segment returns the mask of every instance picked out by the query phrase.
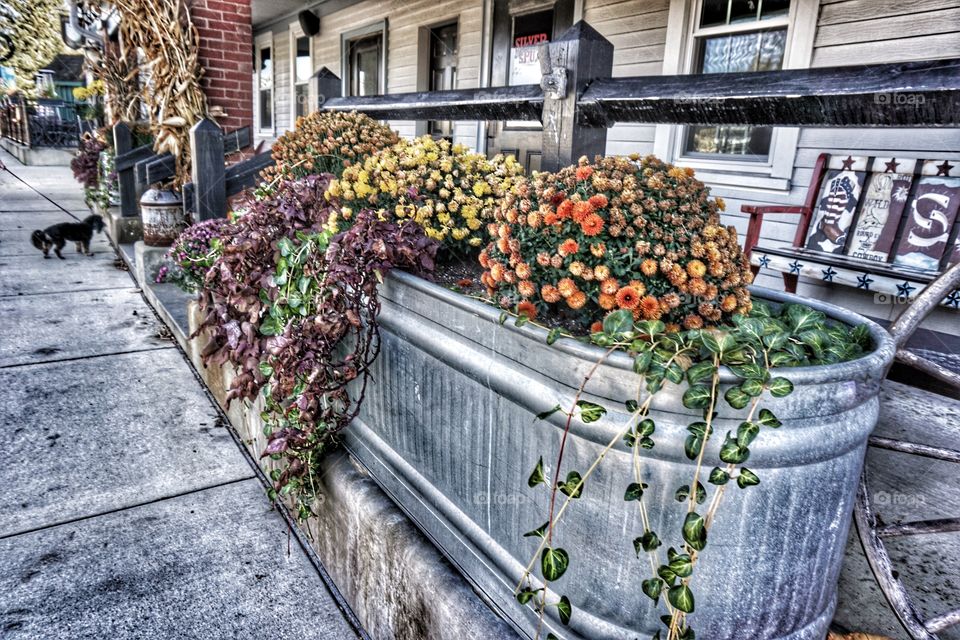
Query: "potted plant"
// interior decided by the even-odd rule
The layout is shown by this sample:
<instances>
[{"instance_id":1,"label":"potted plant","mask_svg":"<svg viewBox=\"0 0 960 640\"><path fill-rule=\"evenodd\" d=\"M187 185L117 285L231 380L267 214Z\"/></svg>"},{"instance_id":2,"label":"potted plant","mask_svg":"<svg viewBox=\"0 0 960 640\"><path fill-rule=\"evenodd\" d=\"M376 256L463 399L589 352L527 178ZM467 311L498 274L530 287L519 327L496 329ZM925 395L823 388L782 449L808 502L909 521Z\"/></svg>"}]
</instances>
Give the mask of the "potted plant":
<instances>
[{"instance_id":1,"label":"potted plant","mask_svg":"<svg viewBox=\"0 0 960 640\"><path fill-rule=\"evenodd\" d=\"M223 255L207 274L200 304L209 365L232 364L230 397L257 399L263 412L240 418L259 426L277 496L294 496L302 518L310 518L317 454L339 438L514 627L525 635L585 638L703 638L822 639L834 611L836 583L866 442L877 418L879 387L895 349L882 328L838 307L755 288L733 231L718 224L722 204L687 172L651 159L608 158L523 180L508 159L482 160L440 141L400 142L349 164L328 187L312 176L291 182L278 175L267 199L223 241ZM480 246L489 241L479 258L488 303L397 270L371 286L389 268L406 264L428 271L438 242L448 254Z\"/></svg>"}]
</instances>

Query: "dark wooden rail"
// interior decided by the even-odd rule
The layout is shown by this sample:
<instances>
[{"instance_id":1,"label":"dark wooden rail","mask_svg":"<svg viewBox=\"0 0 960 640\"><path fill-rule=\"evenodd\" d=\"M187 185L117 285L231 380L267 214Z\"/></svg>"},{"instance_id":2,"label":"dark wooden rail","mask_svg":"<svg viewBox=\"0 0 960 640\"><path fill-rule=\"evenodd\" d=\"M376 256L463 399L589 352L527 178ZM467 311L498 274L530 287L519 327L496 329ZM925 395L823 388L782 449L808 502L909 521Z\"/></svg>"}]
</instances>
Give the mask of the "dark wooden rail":
<instances>
[{"instance_id":1,"label":"dark wooden rail","mask_svg":"<svg viewBox=\"0 0 960 640\"><path fill-rule=\"evenodd\" d=\"M327 99L323 106L329 110L356 110L380 119L442 119L465 120L540 120L544 101L543 93L539 85L522 85L511 87L393 94L363 97L340 97Z\"/></svg>"}]
</instances>

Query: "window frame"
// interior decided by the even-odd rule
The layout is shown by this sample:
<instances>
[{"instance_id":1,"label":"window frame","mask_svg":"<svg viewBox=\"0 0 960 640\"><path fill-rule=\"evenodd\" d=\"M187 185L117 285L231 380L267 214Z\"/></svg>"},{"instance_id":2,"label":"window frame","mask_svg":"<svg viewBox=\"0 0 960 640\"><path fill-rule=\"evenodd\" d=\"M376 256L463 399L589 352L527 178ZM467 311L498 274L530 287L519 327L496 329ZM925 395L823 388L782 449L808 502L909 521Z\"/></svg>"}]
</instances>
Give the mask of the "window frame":
<instances>
[{"instance_id":1,"label":"window frame","mask_svg":"<svg viewBox=\"0 0 960 640\"><path fill-rule=\"evenodd\" d=\"M378 94L387 94L388 22L386 18L355 29L341 33L341 75L343 86L343 96L353 96L351 58L350 46L355 42L373 36L379 36L381 49L378 84Z\"/></svg>"},{"instance_id":2,"label":"window frame","mask_svg":"<svg viewBox=\"0 0 960 640\"><path fill-rule=\"evenodd\" d=\"M663 75L693 74L698 57L700 39L713 36L752 32L786 27L786 41L782 69L808 68L811 63L819 4L816 0L792 0L788 14L765 20L699 28L699 22L704 0L670 0ZM703 180L717 184L784 191L790 189L794 162L800 134L800 127L773 127L769 153L766 161L744 160L733 158L705 158L700 155L688 155L685 149L687 127L683 125L657 125L655 141L655 153L668 160L696 169Z\"/></svg>"},{"instance_id":3,"label":"window frame","mask_svg":"<svg viewBox=\"0 0 960 640\"><path fill-rule=\"evenodd\" d=\"M255 130L260 137L275 137L277 116L276 107L276 61L275 54L276 50L272 30L255 37L254 84L254 110ZM263 49L270 49L271 69L270 97L271 109L271 122L269 127L264 127L262 122L261 105L261 73L262 53Z\"/></svg>"},{"instance_id":4,"label":"window frame","mask_svg":"<svg viewBox=\"0 0 960 640\"><path fill-rule=\"evenodd\" d=\"M290 70L289 96L290 100L290 116L291 130L294 126L297 118L297 78L296 73L297 51L297 39L307 37L309 45L309 54L311 77L314 71L314 38L306 35L298 21L289 25L289 44L290 54L289 58ZM310 78L306 81L308 101L307 109L305 115L314 112L314 108Z\"/></svg>"}]
</instances>

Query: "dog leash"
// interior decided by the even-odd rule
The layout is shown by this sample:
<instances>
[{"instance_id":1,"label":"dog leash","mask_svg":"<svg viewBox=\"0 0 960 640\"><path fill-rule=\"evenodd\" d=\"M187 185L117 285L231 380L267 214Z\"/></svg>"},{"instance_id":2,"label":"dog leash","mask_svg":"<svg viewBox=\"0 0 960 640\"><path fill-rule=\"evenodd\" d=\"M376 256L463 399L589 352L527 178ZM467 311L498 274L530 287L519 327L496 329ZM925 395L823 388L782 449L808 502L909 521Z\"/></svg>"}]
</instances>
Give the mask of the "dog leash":
<instances>
[{"instance_id":1,"label":"dog leash","mask_svg":"<svg viewBox=\"0 0 960 640\"><path fill-rule=\"evenodd\" d=\"M72 218L77 221L81 221L81 219L58 203L39 191L14 172L1 161L0 162L0 171L5 171L11 175L38 195L49 202L54 206L62 211Z\"/></svg>"}]
</instances>

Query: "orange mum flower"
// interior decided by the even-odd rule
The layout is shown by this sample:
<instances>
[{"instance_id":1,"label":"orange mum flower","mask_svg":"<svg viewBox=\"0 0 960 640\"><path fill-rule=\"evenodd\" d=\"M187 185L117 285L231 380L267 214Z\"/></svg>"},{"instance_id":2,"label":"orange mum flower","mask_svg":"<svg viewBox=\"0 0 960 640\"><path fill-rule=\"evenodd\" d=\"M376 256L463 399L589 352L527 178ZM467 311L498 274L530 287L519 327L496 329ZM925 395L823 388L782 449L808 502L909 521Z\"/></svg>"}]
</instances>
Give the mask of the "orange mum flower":
<instances>
[{"instance_id":1,"label":"orange mum flower","mask_svg":"<svg viewBox=\"0 0 960 640\"><path fill-rule=\"evenodd\" d=\"M569 265L568 270L572 275L577 276L582 276L584 269L584 264L578 261L574 261Z\"/></svg>"},{"instance_id":2,"label":"orange mum flower","mask_svg":"<svg viewBox=\"0 0 960 640\"><path fill-rule=\"evenodd\" d=\"M726 312L731 312L735 310L738 305L738 301L734 295L727 295L722 301L720 305L721 309Z\"/></svg>"},{"instance_id":3,"label":"orange mum flower","mask_svg":"<svg viewBox=\"0 0 960 640\"><path fill-rule=\"evenodd\" d=\"M701 317L695 314L689 314L684 318L683 322L683 326L688 330L693 329L698 329L703 327L703 321Z\"/></svg>"},{"instance_id":4,"label":"orange mum flower","mask_svg":"<svg viewBox=\"0 0 960 640\"><path fill-rule=\"evenodd\" d=\"M516 266L515 270L518 276L523 279L528 279L531 277L532 271L529 265L525 263L521 263Z\"/></svg>"},{"instance_id":5,"label":"orange mum flower","mask_svg":"<svg viewBox=\"0 0 960 640\"><path fill-rule=\"evenodd\" d=\"M602 293L599 295L598 302L599 306L605 310L609 310L613 309L616 305L617 301L615 295L611 294Z\"/></svg>"},{"instance_id":6,"label":"orange mum flower","mask_svg":"<svg viewBox=\"0 0 960 640\"><path fill-rule=\"evenodd\" d=\"M554 303L559 301L562 297L561 293L555 286L547 284L541 288L541 296L543 300L549 303Z\"/></svg>"},{"instance_id":7,"label":"orange mum flower","mask_svg":"<svg viewBox=\"0 0 960 640\"><path fill-rule=\"evenodd\" d=\"M485 269L489 268L490 264L489 257L486 250L480 252L478 259L481 266Z\"/></svg>"},{"instance_id":8,"label":"orange mum flower","mask_svg":"<svg viewBox=\"0 0 960 640\"><path fill-rule=\"evenodd\" d=\"M535 305L529 301L521 301L517 306L517 314L526 317L531 320L535 318L537 314L537 310Z\"/></svg>"},{"instance_id":9,"label":"orange mum flower","mask_svg":"<svg viewBox=\"0 0 960 640\"><path fill-rule=\"evenodd\" d=\"M589 202L583 201L579 201L574 204L571 217L578 224L583 222L583 220L593 213L593 207Z\"/></svg>"},{"instance_id":10,"label":"orange mum flower","mask_svg":"<svg viewBox=\"0 0 960 640\"><path fill-rule=\"evenodd\" d=\"M574 207L574 202L570 200L563 200L557 208L556 214L558 218L563 219L571 217Z\"/></svg>"},{"instance_id":11,"label":"orange mum flower","mask_svg":"<svg viewBox=\"0 0 960 640\"><path fill-rule=\"evenodd\" d=\"M619 289L619 286L616 280L612 278L607 278L601 282L600 289L602 293L611 295L616 294Z\"/></svg>"},{"instance_id":12,"label":"orange mum flower","mask_svg":"<svg viewBox=\"0 0 960 640\"><path fill-rule=\"evenodd\" d=\"M640 301L638 309L643 317L649 320L658 319L662 313L660 303L657 298L651 295L647 295Z\"/></svg>"},{"instance_id":13,"label":"orange mum flower","mask_svg":"<svg viewBox=\"0 0 960 640\"><path fill-rule=\"evenodd\" d=\"M602 194L595 194L589 198L589 202L594 208L601 209L608 205L608 200L606 196Z\"/></svg>"},{"instance_id":14,"label":"orange mum flower","mask_svg":"<svg viewBox=\"0 0 960 640\"><path fill-rule=\"evenodd\" d=\"M548 226L555 224L560 220L559 216L551 211L544 213L543 218L543 223Z\"/></svg>"},{"instance_id":15,"label":"orange mum flower","mask_svg":"<svg viewBox=\"0 0 960 640\"><path fill-rule=\"evenodd\" d=\"M590 250L591 254L597 257L603 257L605 253L605 247L604 243L590 244Z\"/></svg>"},{"instance_id":16,"label":"orange mum flower","mask_svg":"<svg viewBox=\"0 0 960 640\"><path fill-rule=\"evenodd\" d=\"M542 252L537 255L536 259L538 264L545 267L550 264L550 255L546 253Z\"/></svg>"},{"instance_id":17,"label":"orange mum flower","mask_svg":"<svg viewBox=\"0 0 960 640\"><path fill-rule=\"evenodd\" d=\"M594 274L597 280L601 281L606 279L610 277L610 269L605 265L597 265L594 269Z\"/></svg>"},{"instance_id":18,"label":"orange mum flower","mask_svg":"<svg viewBox=\"0 0 960 640\"><path fill-rule=\"evenodd\" d=\"M536 287L532 281L526 280L521 280L517 285L517 289L520 294L525 298L530 298L536 294Z\"/></svg>"},{"instance_id":19,"label":"orange mum flower","mask_svg":"<svg viewBox=\"0 0 960 640\"><path fill-rule=\"evenodd\" d=\"M633 287L627 286L618 290L616 297L616 302L619 307L623 309L635 309L640 302L640 297L636 290Z\"/></svg>"},{"instance_id":20,"label":"orange mum flower","mask_svg":"<svg viewBox=\"0 0 960 640\"><path fill-rule=\"evenodd\" d=\"M593 168L589 166L581 166L576 169L576 176L577 180L581 181L586 180L590 178L593 172Z\"/></svg>"},{"instance_id":21,"label":"orange mum flower","mask_svg":"<svg viewBox=\"0 0 960 640\"><path fill-rule=\"evenodd\" d=\"M572 238L568 238L559 246L558 253L562 256L566 256L574 254L579 251L579 246L577 242Z\"/></svg>"},{"instance_id":22,"label":"orange mum flower","mask_svg":"<svg viewBox=\"0 0 960 640\"><path fill-rule=\"evenodd\" d=\"M602 219L599 215L592 213L584 218L581 222L581 228L584 234L588 236L594 236L599 234L603 227L604 223Z\"/></svg>"},{"instance_id":23,"label":"orange mum flower","mask_svg":"<svg viewBox=\"0 0 960 640\"><path fill-rule=\"evenodd\" d=\"M687 288L689 293L695 296L703 296L707 291L708 287L706 282L700 278L694 278L689 281Z\"/></svg>"},{"instance_id":24,"label":"orange mum flower","mask_svg":"<svg viewBox=\"0 0 960 640\"><path fill-rule=\"evenodd\" d=\"M510 252L509 242L506 238L502 237L497 240L496 246L498 250L502 253L506 254Z\"/></svg>"},{"instance_id":25,"label":"orange mum flower","mask_svg":"<svg viewBox=\"0 0 960 640\"><path fill-rule=\"evenodd\" d=\"M646 285L642 282L635 280L631 280L627 286L634 288L639 296L643 296L646 292Z\"/></svg>"},{"instance_id":26,"label":"orange mum flower","mask_svg":"<svg viewBox=\"0 0 960 640\"><path fill-rule=\"evenodd\" d=\"M701 261L696 259L689 262L686 267L688 273L691 277L702 278L706 273L707 269L705 264Z\"/></svg>"},{"instance_id":27,"label":"orange mum flower","mask_svg":"<svg viewBox=\"0 0 960 640\"><path fill-rule=\"evenodd\" d=\"M585 304L587 300L586 294L581 291L577 291L567 298L566 302L570 308L576 310L582 308Z\"/></svg>"},{"instance_id":28,"label":"orange mum flower","mask_svg":"<svg viewBox=\"0 0 960 640\"><path fill-rule=\"evenodd\" d=\"M490 275L494 282L500 282L503 277L503 267L498 263L493 263L490 268Z\"/></svg>"},{"instance_id":29,"label":"orange mum flower","mask_svg":"<svg viewBox=\"0 0 960 640\"><path fill-rule=\"evenodd\" d=\"M601 321L596 321L591 324L590 331L592 333L599 333L603 331L603 325Z\"/></svg>"},{"instance_id":30,"label":"orange mum flower","mask_svg":"<svg viewBox=\"0 0 960 640\"><path fill-rule=\"evenodd\" d=\"M645 275L649 277L656 275L658 268L657 262L654 260L649 258L644 260L641 264L641 272Z\"/></svg>"},{"instance_id":31,"label":"orange mum flower","mask_svg":"<svg viewBox=\"0 0 960 640\"><path fill-rule=\"evenodd\" d=\"M557 287L561 295L565 298L569 297L579 290L573 280L569 278L563 278L558 282Z\"/></svg>"}]
</instances>

